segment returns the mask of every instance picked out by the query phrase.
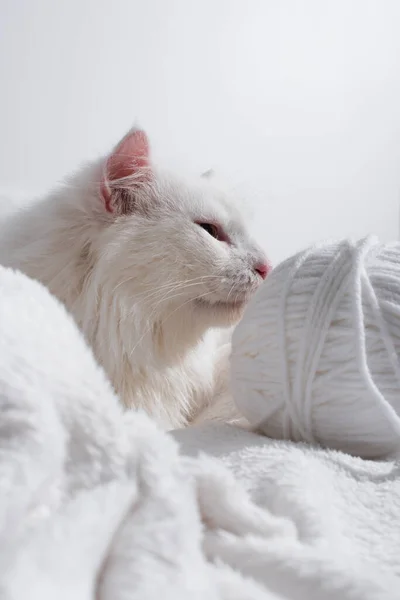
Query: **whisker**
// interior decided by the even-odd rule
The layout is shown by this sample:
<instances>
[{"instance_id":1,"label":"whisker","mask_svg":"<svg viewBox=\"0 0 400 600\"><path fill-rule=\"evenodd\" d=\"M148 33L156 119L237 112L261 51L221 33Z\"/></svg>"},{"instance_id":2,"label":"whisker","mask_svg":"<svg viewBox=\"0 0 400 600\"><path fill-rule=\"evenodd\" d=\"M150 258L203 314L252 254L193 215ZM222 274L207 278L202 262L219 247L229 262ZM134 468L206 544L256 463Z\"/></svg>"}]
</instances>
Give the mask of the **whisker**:
<instances>
[{"instance_id":1,"label":"whisker","mask_svg":"<svg viewBox=\"0 0 400 600\"><path fill-rule=\"evenodd\" d=\"M188 283L198 281L202 281L208 279L220 279L220 276L216 275L204 275L206 276L201 276L181 281L183 282L172 282L161 285L163 286L158 286L156 290L154 290L154 285L152 284L147 284L147 287L150 287L155 291L181 283ZM134 275L122 281L121 281L113 288L112 293L115 293L119 287L126 284L135 279ZM137 296L142 295L147 292L142 293Z\"/></svg>"}]
</instances>

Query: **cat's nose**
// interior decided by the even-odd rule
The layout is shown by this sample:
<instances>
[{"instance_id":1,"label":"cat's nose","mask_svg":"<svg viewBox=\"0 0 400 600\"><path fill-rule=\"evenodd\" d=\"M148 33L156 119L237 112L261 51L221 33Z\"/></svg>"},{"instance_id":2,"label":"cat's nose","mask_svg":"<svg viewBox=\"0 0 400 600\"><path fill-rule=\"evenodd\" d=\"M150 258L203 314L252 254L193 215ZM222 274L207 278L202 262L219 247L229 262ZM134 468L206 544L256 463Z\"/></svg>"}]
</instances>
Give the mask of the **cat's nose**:
<instances>
[{"instance_id":1,"label":"cat's nose","mask_svg":"<svg viewBox=\"0 0 400 600\"><path fill-rule=\"evenodd\" d=\"M259 275L260 275L263 280L265 280L267 276L271 269L271 267L269 263L265 262L258 262L254 267L254 271Z\"/></svg>"}]
</instances>

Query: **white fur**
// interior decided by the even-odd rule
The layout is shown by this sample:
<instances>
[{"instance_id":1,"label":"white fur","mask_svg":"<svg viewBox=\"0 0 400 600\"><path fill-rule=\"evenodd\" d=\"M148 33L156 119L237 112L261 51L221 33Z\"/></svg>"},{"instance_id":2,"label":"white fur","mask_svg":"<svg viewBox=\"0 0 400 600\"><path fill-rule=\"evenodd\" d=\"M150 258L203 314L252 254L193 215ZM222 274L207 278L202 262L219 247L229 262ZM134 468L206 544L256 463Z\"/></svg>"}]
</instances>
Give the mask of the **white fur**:
<instances>
[{"instance_id":1,"label":"white fur","mask_svg":"<svg viewBox=\"0 0 400 600\"><path fill-rule=\"evenodd\" d=\"M230 198L206 179L191 182L151 167L152 181L141 185L132 177L122 183L135 207L127 214L108 214L99 188L106 162L102 159L86 167L59 190L9 219L0 235L0 263L21 270L45 284L69 309L110 378L124 405L128 407L141 407L165 428L181 427L189 423L216 399L223 408L220 418L228 420L236 415L227 386L227 350L221 347L221 328L233 325L240 317L244 304L261 281L253 269L256 262L265 261L264 253L254 244ZM231 245L215 240L194 221L219 221L230 236ZM204 305L196 305L200 298L204 298Z\"/></svg>"}]
</instances>

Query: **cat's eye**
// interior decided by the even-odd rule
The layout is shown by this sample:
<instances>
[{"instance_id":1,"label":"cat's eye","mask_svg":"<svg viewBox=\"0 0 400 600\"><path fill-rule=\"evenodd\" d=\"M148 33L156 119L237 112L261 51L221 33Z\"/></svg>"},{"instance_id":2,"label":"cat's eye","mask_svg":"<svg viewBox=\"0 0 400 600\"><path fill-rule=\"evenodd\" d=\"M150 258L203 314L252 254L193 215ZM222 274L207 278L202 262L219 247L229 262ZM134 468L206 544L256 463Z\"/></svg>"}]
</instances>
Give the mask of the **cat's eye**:
<instances>
[{"instance_id":1,"label":"cat's eye","mask_svg":"<svg viewBox=\"0 0 400 600\"><path fill-rule=\"evenodd\" d=\"M200 223L196 223L209 234L209 235L218 240L221 240L220 230L218 226L214 224L210 223L206 223L198 222Z\"/></svg>"}]
</instances>

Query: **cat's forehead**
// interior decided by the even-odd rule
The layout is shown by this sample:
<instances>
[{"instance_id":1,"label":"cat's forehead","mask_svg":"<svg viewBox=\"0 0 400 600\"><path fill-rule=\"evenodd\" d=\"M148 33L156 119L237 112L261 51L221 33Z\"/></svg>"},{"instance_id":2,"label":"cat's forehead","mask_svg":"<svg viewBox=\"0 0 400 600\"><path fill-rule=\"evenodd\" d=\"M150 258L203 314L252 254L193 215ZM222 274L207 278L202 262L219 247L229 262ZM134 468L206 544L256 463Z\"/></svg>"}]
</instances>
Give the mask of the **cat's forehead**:
<instances>
[{"instance_id":1,"label":"cat's forehead","mask_svg":"<svg viewBox=\"0 0 400 600\"><path fill-rule=\"evenodd\" d=\"M229 195L221 190L214 188L211 186L205 185L193 189L191 193L192 197L188 202L187 206L189 210L194 210L204 216L210 215L214 215L223 221L241 222L241 216L234 203L233 198L230 198Z\"/></svg>"},{"instance_id":2,"label":"cat's forehead","mask_svg":"<svg viewBox=\"0 0 400 600\"><path fill-rule=\"evenodd\" d=\"M214 220L234 227L243 228L243 217L240 210L237 199L231 194L207 181L202 180L196 181L170 180L168 185L169 191L168 195L173 208L188 215L194 219Z\"/></svg>"}]
</instances>

